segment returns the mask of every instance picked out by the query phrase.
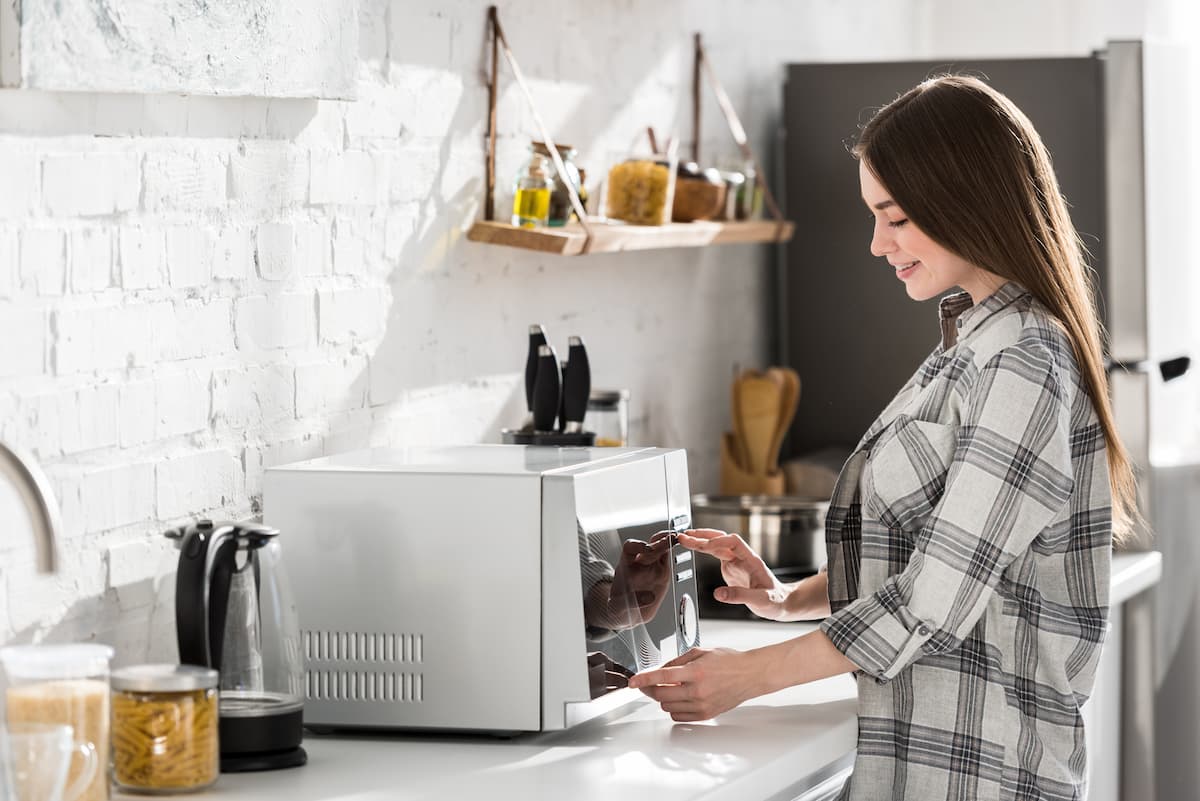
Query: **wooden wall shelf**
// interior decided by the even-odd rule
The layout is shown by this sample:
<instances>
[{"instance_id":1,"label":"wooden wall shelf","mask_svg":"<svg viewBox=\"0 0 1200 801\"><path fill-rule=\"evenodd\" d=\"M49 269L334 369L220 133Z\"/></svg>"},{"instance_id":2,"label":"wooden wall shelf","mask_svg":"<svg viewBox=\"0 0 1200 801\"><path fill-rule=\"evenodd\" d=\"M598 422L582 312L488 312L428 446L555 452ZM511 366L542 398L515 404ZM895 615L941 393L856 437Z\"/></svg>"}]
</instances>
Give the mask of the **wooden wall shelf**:
<instances>
[{"instance_id":1,"label":"wooden wall shelf","mask_svg":"<svg viewBox=\"0 0 1200 801\"><path fill-rule=\"evenodd\" d=\"M498 61L502 50L518 86L527 101L541 138L546 145L557 175L567 175L562 159L540 115L501 27L496 6L489 6L488 16L491 39L487 159L487 179L483 219L474 223L467 233L468 240L561 255L573 255L742 243L778 243L790 241L795 226L784 217L765 179L765 175L748 142L743 126L706 56L699 33L695 34L693 84L693 159L700 162L700 87L702 75L707 75L730 131L746 163L753 166L770 219L732 222L701 221L653 226L615 224L589 217L572 182L565 181L577 222L556 228L521 228L495 220L495 168L497 125Z\"/></svg>"},{"instance_id":2,"label":"wooden wall shelf","mask_svg":"<svg viewBox=\"0 0 1200 801\"><path fill-rule=\"evenodd\" d=\"M608 224L589 221L590 241L584 228L576 223L559 228L522 228L496 221L476 221L466 235L471 241L519 248L566 256L666 248L697 247L720 244L765 243L785 242L791 239L794 227L791 221L756 220L732 222L702 221L655 226Z\"/></svg>"}]
</instances>

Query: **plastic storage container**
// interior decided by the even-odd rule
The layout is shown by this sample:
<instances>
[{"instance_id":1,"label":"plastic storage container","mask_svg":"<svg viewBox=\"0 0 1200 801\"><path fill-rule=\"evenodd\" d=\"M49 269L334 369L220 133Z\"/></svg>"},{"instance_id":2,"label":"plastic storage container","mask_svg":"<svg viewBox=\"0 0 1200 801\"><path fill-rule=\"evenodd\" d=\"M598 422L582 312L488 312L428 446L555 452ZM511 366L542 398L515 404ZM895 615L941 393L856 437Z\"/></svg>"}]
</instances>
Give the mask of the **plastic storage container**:
<instances>
[{"instance_id":1,"label":"plastic storage container","mask_svg":"<svg viewBox=\"0 0 1200 801\"><path fill-rule=\"evenodd\" d=\"M90 745L103 762L109 753L110 721L109 664L114 650L108 646L99 644L14 645L0 650L0 658L8 678L6 718L8 725L15 728L25 724L65 724L73 727L76 741ZM110 784L107 770L98 770L79 797L80 801L106 801L110 796ZM87 771L83 759L74 758L67 779L69 786Z\"/></svg>"},{"instance_id":2,"label":"plastic storage container","mask_svg":"<svg viewBox=\"0 0 1200 801\"><path fill-rule=\"evenodd\" d=\"M141 665L115 670L112 676L112 762L114 783L122 790L158 794L194 791L213 785L219 774L218 707L218 672L209 668L169 665Z\"/></svg>"}]
</instances>

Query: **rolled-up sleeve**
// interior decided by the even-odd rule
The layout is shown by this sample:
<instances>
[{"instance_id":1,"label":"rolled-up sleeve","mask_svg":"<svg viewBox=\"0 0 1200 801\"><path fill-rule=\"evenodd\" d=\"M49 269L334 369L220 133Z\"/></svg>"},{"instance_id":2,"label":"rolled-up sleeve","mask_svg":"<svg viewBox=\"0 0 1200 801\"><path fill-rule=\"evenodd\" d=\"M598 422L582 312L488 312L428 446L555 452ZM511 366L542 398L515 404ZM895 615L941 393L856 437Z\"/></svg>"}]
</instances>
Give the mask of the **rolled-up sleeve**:
<instances>
[{"instance_id":1,"label":"rolled-up sleeve","mask_svg":"<svg viewBox=\"0 0 1200 801\"><path fill-rule=\"evenodd\" d=\"M912 554L904 569L887 579L876 592L853 601L827 618L821 626L836 647L865 672L880 679L890 679L921 656L956 649L980 619L1005 570L1064 509L1074 488L1070 443L1070 403L1050 351L1034 339L1013 344L995 354L980 369L966 399L956 445L942 493L915 538Z\"/></svg>"}]
</instances>

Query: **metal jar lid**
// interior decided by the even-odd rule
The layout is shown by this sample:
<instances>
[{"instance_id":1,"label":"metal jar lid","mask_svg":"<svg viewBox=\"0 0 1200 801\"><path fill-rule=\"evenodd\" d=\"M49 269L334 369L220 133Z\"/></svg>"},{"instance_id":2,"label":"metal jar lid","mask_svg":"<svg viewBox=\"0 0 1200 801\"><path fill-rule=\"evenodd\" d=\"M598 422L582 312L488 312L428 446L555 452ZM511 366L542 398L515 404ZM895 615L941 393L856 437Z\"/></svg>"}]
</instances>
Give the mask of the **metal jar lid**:
<instances>
[{"instance_id":1,"label":"metal jar lid","mask_svg":"<svg viewBox=\"0 0 1200 801\"><path fill-rule=\"evenodd\" d=\"M148 664L127 667L115 670L111 673L111 688L118 691L149 692L183 692L217 687L219 676L218 670L190 665Z\"/></svg>"}]
</instances>

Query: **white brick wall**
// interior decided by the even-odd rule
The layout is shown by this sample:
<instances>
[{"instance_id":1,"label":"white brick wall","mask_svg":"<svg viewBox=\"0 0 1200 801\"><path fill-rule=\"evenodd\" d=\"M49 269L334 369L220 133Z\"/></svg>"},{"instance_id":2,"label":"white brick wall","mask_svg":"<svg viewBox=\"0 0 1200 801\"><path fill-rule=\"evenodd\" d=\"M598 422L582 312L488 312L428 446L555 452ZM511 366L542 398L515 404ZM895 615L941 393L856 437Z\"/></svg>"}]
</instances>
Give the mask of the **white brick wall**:
<instances>
[{"instance_id":1,"label":"white brick wall","mask_svg":"<svg viewBox=\"0 0 1200 801\"><path fill-rule=\"evenodd\" d=\"M11 492L0 503L0 641L97 637L129 647L117 659L134 660L151 599L145 588L162 561L161 529L196 515L243 517L257 511L264 468L363 444L426 445L492 440L500 427L520 418L526 324L541 321L561 349L569 333L586 336L598 386L630 387L638 441L688 448L696 490L712 488L717 437L726 423L729 365L761 363L769 347L769 253L753 247L623 254L567 260L465 242L464 231L480 213L485 182L486 90L482 80L485 5L360 0L363 29L358 102L0 92L0 438L35 452L60 497L65 531L60 576L37 577ZM501 8L508 35L556 136L575 145L594 185L611 155L626 150L647 123L689 139L691 33L698 29L764 160L772 160L784 62L929 57L929 30L952 42L951 32L919 3L871 0L856 3L699 0L688 5L686 26L673 5L562 3L517 0ZM502 61L496 208L503 219L511 180L536 130ZM703 147L714 157L735 149L706 93ZM992 4L973 0L956 5L956 19L984 19ZM1062 27L1062 49L1082 53L1100 40L1072 40ZM1087 10L1077 1L1057 19L1079 19ZM679 323L721 319L720 327Z\"/></svg>"},{"instance_id":2,"label":"white brick wall","mask_svg":"<svg viewBox=\"0 0 1200 801\"><path fill-rule=\"evenodd\" d=\"M42 162L42 194L46 212L53 216L65 218L103 216L132 211L137 207L141 188L141 172L137 153L88 152L47 155Z\"/></svg>"}]
</instances>

